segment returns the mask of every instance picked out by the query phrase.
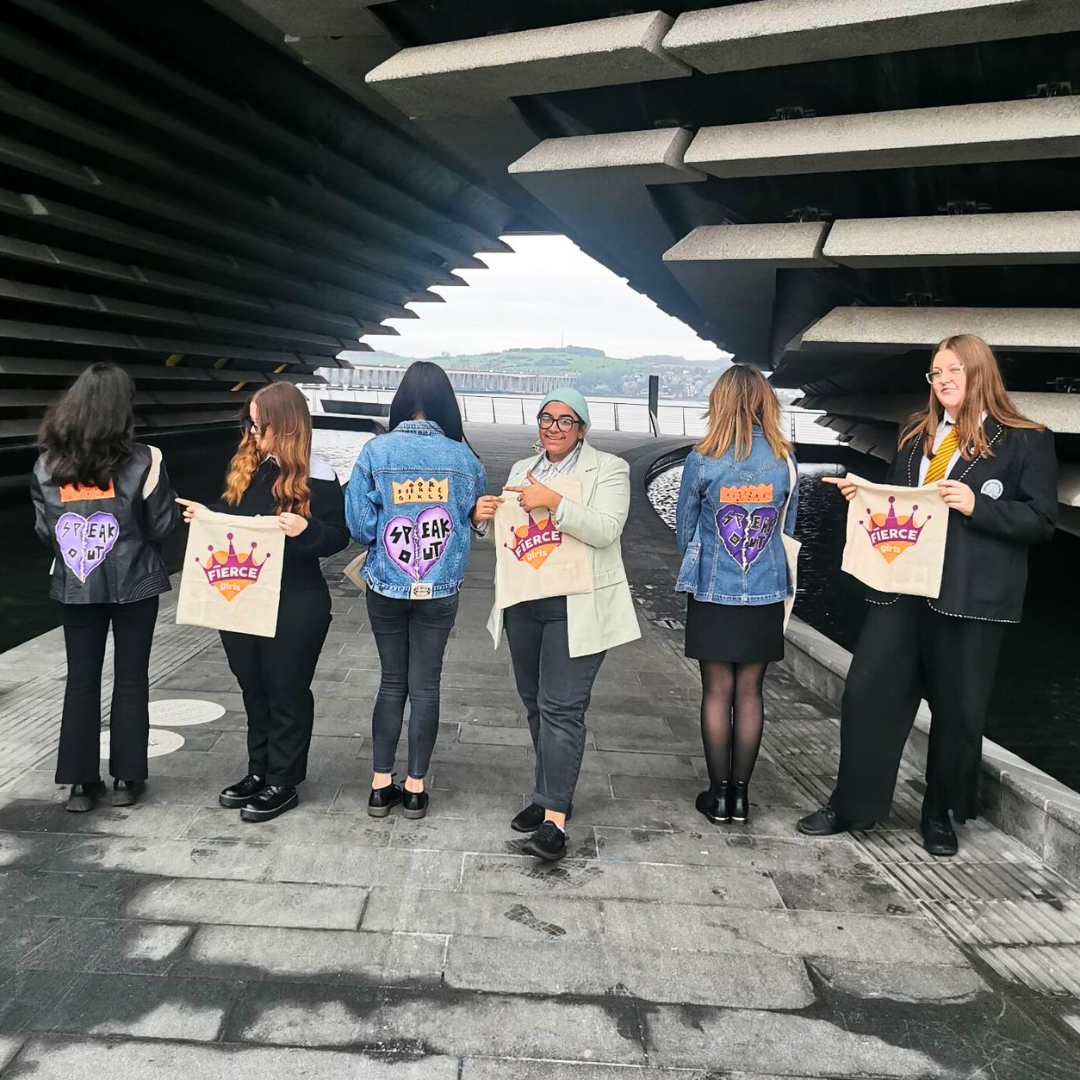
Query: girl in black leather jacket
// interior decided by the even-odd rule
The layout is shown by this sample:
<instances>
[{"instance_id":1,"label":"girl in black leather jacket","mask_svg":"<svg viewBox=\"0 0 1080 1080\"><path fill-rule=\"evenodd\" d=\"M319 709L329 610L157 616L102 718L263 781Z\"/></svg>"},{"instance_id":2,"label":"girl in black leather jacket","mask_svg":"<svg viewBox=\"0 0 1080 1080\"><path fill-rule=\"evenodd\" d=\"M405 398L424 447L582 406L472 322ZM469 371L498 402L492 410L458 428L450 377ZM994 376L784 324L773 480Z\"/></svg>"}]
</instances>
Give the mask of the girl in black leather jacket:
<instances>
[{"instance_id":1,"label":"girl in black leather jacket","mask_svg":"<svg viewBox=\"0 0 1080 1080\"><path fill-rule=\"evenodd\" d=\"M160 547L180 518L159 449L132 442L134 385L126 372L113 364L98 363L89 366L46 415L40 433L41 454L33 470L31 485L37 537L55 552L49 595L60 604L68 669L55 782L72 785L67 810L88 811L106 789L99 776L101 677L108 629L111 623L114 637L114 683L111 707L110 773L114 778L113 805L133 805L146 784L148 732L148 665L160 594L171 588Z\"/></svg>"}]
</instances>

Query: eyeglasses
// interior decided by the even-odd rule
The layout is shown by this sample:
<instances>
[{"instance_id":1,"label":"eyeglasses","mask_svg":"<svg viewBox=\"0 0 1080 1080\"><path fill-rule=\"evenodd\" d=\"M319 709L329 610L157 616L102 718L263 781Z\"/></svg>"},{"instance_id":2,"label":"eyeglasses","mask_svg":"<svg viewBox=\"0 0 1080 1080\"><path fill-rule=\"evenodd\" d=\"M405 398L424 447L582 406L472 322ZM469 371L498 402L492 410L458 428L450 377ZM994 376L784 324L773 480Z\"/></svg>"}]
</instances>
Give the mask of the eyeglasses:
<instances>
[{"instance_id":1,"label":"eyeglasses","mask_svg":"<svg viewBox=\"0 0 1080 1080\"><path fill-rule=\"evenodd\" d=\"M955 382L960 374L964 371L963 365L955 365L946 371L942 370L933 370L925 373L926 380L931 386L945 381Z\"/></svg>"},{"instance_id":2,"label":"eyeglasses","mask_svg":"<svg viewBox=\"0 0 1080 1080\"><path fill-rule=\"evenodd\" d=\"M549 430L553 425L558 427L560 431L565 433L570 431L576 426L583 422L570 416L554 417L547 412L540 414L538 420L540 429L545 430Z\"/></svg>"},{"instance_id":3,"label":"eyeglasses","mask_svg":"<svg viewBox=\"0 0 1080 1080\"><path fill-rule=\"evenodd\" d=\"M251 434L256 435L260 434L260 425L249 416L243 417L242 425L245 431Z\"/></svg>"}]
</instances>

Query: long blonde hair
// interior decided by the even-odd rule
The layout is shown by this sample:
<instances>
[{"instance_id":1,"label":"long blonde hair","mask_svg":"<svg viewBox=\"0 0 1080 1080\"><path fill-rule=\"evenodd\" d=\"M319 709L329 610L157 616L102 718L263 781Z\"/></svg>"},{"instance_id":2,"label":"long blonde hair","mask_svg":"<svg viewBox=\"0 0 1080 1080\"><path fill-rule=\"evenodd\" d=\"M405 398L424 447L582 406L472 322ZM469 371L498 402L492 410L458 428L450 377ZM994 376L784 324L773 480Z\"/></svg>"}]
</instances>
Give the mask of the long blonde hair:
<instances>
[{"instance_id":1,"label":"long blonde hair","mask_svg":"<svg viewBox=\"0 0 1080 1080\"><path fill-rule=\"evenodd\" d=\"M252 402L257 404L260 428L273 428L273 452L280 470L272 488L276 511L310 516L310 496L311 420L306 401L300 391L290 382L276 382L262 388L249 398L241 416L248 417ZM223 500L234 507L239 503L263 457L255 434L245 430L228 470Z\"/></svg>"},{"instance_id":2,"label":"long blonde hair","mask_svg":"<svg viewBox=\"0 0 1080 1080\"><path fill-rule=\"evenodd\" d=\"M953 352L960 359L967 379L964 397L955 417L959 447L963 458L968 461L984 456L994 456L982 422L983 413L1004 427L1045 430L1044 426L1022 415L1011 402L992 349L982 338L971 334L961 334L944 339L932 350L931 363L944 349ZM910 417L903 426L899 444L902 448L916 440L921 440L923 453L930 457L936 431L945 411L931 387L927 409Z\"/></svg>"},{"instance_id":3,"label":"long blonde hair","mask_svg":"<svg viewBox=\"0 0 1080 1080\"><path fill-rule=\"evenodd\" d=\"M716 382L711 392L707 416L709 429L694 449L705 456L720 457L734 444L736 461L746 459L751 451L754 425L759 428L776 456L783 457L791 451L791 444L782 432L780 404L771 385L758 369L744 364L736 364L729 368Z\"/></svg>"}]
</instances>

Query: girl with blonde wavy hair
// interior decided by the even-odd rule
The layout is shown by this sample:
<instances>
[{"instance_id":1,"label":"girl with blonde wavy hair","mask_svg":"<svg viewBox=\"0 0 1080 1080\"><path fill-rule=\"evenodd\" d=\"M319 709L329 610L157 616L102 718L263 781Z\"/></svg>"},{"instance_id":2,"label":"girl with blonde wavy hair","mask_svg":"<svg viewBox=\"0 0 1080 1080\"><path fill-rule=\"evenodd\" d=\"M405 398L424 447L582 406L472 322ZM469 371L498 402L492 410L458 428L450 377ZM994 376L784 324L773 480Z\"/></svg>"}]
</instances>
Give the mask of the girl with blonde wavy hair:
<instances>
[{"instance_id":1,"label":"girl with blonde wavy hair","mask_svg":"<svg viewBox=\"0 0 1080 1080\"><path fill-rule=\"evenodd\" d=\"M222 631L221 638L231 670L241 686L248 722L248 767L244 778L221 791L218 802L227 808L239 808L243 821L267 821L298 805L297 785L305 778L314 714L311 681L330 623L330 595L318 560L342 550L349 542L342 489L331 466L311 453L311 419L304 396L289 382L275 382L259 390L249 400L241 415L242 437L227 471L224 494L210 510L247 516L275 516L286 537L277 628L274 638ZM179 498L187 522L207 508Z\"/></svg>"},{"instance_id":2,"label":"girl with blonde wavy hair","mask_svg":"<svg viewBox=\"0 0 1080 1080\"><path fill-rule=\"evenodd\" d=\"M707 433L686 458L677 509L676 538L683 560L675 589L688 594L685 645L686 656L699 662L702 683L701 730L710 784L697 798L696 809L713 823L748 822L750 802L748 788L759 749L764 724L763 681L769 663L784 658L785 601L794 590L780 533L793 536L798 504L797 469L781 425L781 408L770 383L756 368L735 364L720 377L710 395Z\"/></svg>"}]
</instances>

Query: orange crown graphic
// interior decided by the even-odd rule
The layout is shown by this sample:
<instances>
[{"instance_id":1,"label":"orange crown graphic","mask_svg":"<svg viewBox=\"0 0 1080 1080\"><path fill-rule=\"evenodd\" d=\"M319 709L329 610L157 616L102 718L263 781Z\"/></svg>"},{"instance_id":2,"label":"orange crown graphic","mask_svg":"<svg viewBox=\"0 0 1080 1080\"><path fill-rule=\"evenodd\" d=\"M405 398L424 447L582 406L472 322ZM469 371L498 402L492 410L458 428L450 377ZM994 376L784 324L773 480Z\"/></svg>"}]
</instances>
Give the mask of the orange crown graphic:
<instances>
[{"instance_id":1,"label":"orange crown graphic","mask_svg":"<svg viewBox=\"0 0 1080 1080\"><path fill-rule=\"evenodd\" d=\"M770 504L773 499L773 484L760 484L759 485L721 486L719 498L722 504Z\"/></svg>"},{"instance_id":2,"label":"orange crown graphic","mask_svg":"<svg viewBox=\"0 0 1080 1080\"><path fill-rule=\"evenodd\" d=\"M539 569L547 559L562 543L562 536L549 518L538 522L530 517L528 524L510 530L514 542L505 546L511 550L519 561L524 561L534 569Z\"/></svg>"},{"instance_id":3,"label":"orange crown graphic","mask_svg":"<svg viewBox=\"0 0 1080 1080\"><path fill-rule=\"evenodd\" d=\"M869 521L860 521L860 525L866 530L872 544L889 564L906 550L916 544L923 529L933 515L929 515L920 526L914 523L914 514L918 509L918 505L913 505L911 515L897 515L895 511L895 497L890 496L888 514L871 513L868 507Z\"/></svg>"},{"instance_id":4,"label":"orange crown graphic","mask_svg":"<svg viewBox=\"0 0 1080 1080\"><path fill-rule=\"evenodd\" d=\"M263 566L270 557L268 553L261 563L256 563L254 553L257 543L251 542L251 552L236 553L233 543L233 533L228 533L228 551L215 550L212 544L208 546L209 558L204 565L197 557L196 561L202 568L210 585L217 589L226 600L230 601L250 585L256 583Z\"/></svg>"}]
</instances>

